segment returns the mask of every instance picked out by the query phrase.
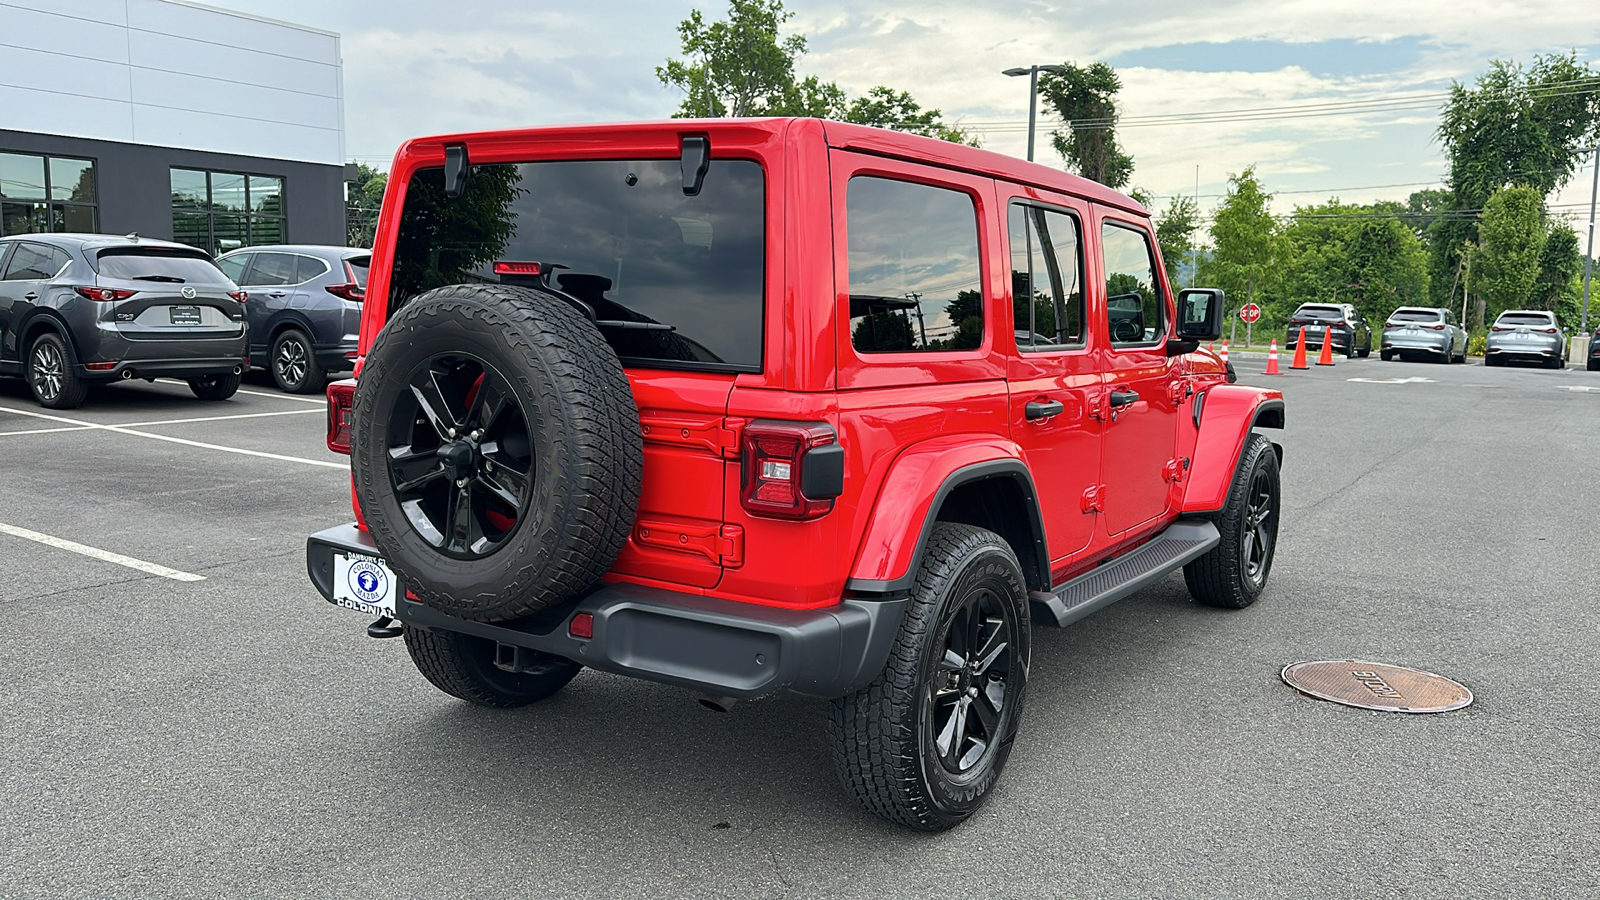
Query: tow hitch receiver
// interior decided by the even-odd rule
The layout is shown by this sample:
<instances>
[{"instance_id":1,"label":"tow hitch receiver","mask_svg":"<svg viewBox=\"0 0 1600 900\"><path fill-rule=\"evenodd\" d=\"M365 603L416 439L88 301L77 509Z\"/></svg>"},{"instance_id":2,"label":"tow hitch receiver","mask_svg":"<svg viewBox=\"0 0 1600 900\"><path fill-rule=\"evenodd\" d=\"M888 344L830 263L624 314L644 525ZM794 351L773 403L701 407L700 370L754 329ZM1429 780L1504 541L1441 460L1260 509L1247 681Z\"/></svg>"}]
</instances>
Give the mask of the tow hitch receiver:
<instances>
[{"instance_id":1,"label":"tow hitch receiver","mask_svg":"<svg viewBox=\"0 0 1600 900\"><path fill-rule=\"evenodd\" d=\"M369 637L376 639L384 639L400 637L403 633L403 625L388 617L380 617L368 626L366 630Z\"/></svg>"}]
</instances>

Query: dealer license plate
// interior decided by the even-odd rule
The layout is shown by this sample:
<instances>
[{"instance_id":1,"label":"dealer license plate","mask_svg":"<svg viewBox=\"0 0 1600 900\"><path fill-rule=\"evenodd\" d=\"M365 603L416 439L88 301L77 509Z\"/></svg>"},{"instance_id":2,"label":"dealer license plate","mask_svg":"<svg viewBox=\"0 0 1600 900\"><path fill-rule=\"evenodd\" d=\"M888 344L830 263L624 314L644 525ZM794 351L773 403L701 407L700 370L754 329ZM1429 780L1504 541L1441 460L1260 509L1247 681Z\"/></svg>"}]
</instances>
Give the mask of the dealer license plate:
<instances>
[{"instance_id":1,"label":"dealer license plate","mask_svg":"<svg viewBox=\"0 0 1600 900\"><path fill-rule=\"evenodd\" d=\"M197 326L202 324L200 306L169 306L170 321L171 325Z\"/></svg>"},{"instance_id":2,"label":"dealer license plate","mask_svg":"<svg viewBox=\"0 0 1600 900\"><path fill-rule=\"evenodd\" d=\"M335 552L333 556L334 571L333 586L334 603L342 607L374 616L394 617L397 592L397 578L382 559L370 556Z\"/></svg>"}]
</instances>

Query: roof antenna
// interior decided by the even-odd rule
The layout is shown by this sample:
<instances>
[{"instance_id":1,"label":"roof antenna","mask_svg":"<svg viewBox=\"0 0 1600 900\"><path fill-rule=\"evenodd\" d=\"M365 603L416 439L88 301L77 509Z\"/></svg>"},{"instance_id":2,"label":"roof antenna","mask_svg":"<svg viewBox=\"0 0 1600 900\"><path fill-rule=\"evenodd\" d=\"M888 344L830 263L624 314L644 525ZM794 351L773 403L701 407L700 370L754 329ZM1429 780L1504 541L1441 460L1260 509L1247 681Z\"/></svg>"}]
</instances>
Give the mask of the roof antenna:
<instances>
[{"instance_id":1,"label":"roof antenna","mask_svg":"<svg viewBox=\"0 0 1600 900\"><path fill-rule=\"evenodd\" d=\"M132 232L124 236L129 240L138 241L140 237L137 232Z\"/></svg>"}]
</instances>

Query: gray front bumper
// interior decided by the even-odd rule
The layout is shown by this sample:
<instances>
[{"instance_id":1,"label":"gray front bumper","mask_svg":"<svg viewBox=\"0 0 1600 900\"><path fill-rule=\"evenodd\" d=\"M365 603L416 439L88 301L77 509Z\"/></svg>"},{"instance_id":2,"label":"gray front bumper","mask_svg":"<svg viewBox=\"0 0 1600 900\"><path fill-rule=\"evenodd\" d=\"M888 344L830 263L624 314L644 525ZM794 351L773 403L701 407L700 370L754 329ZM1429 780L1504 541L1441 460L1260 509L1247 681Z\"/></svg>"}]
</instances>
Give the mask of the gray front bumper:
<instances>
[{"instance_id":1,"label":"gray front bumper","mask_svg":"<svg viewBox=\"0 0 1600 900\"><path fill-rule=\"evenodd\" d=\"M404 627L455 631L564 657L590 667L721 696L748 699L782 691L832 698L863 688L880 674L898 631L905 600L844 600L836 606L810 610L776 608L624 583L601 585L575 603L512 622L483 623L452 617L409 599L400 599L395 610ZM332 603L333 552L381 557L369 534L349 523L325 530L307 538L307 568L310 579L325 599ZM570 621L581 612L593 616L592 639L576 638L569 633Z\"/></svg>"}]
</instances>

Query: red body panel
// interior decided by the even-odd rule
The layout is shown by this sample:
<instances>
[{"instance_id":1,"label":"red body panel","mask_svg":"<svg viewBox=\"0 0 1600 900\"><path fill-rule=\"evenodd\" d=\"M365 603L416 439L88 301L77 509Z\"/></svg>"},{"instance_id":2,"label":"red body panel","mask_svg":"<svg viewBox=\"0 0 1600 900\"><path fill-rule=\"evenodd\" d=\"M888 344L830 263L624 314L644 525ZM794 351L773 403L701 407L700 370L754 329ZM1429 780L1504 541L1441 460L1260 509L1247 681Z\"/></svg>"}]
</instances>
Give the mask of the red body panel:
<instances>
[{"instance_id":1,"label":"red body panel","mask_svg":"<svg viewBox=\"0 0 1600 900\"><path fill-rule=\"evenodd\" d=\"M1206 352L1168 358L1162 348L1113 350L1106 342L1104 280L1095 233L1107 215L1149 234L1149 215L1134 201L1093 182L986 151L912 135L809 119L727 119L551 128L419 138L401 146L391 169L375 240L359 345L363 358L386 321L395 243L409 179L419 168L443 165L445 144L466 144L472 164L589 158L677 159L683 134L708 135L713 158L751 159L762 165L767 183L764 346L762 371L735 375L629 368L645 442L644 490L633 534L607 578L761 604L813 609L838 603L848 578L888 582L911 572L922 528L945 479L966 465L997 460L1020 460L1033 475L1054 578L1058 580L1146 539L1184 511L1218 508L1254 410L1278 392L1228 387L1220 360ZM982 347L967 351L861 354L853 348L849 326L847 188L858 173L931 184L966 193L977 212L985 329ZM1013 331L1007 204L1014 198L1029 198L1075 212L1082 225L1088 346L1063 352L1018 354ZM806 522L752 516L740 503L739 430L756 418L828 424L845 452L844 491L827 514ZM1109 384L1137 383L1142 400L1114 423L1096 414ZM1042 421L1025 419L1026 403L1043 395L1064 402L1064 413ZM1110 511L1083 511L1083 495L1088 488L1106 488ZM1208 392L1202 427L1195 428L1190 405L1198 392ZM1169 323L1174 300L1163 282Z\"/></svg>"},{"instance_id":2,"label":"red body panel","mask_svg":"<svg viewBox=\"0 0 1600 900\"><path fill-rule=\"evenodd\" d=\"M1207 391L1182 508L1184 512L1211 512L1222 508L1235 473L1236 463L1256 416L1263 403L1274 402L1281 403L1283 395L1280 391L1236 385L1223 384L1211 388Z\"/></svg>"}]
</instances>

